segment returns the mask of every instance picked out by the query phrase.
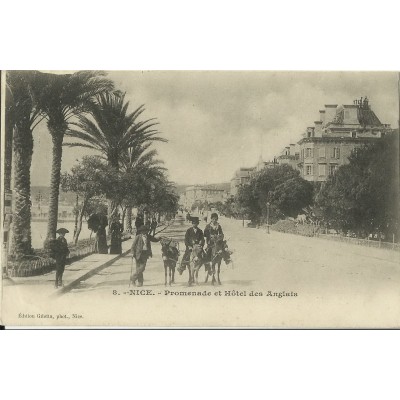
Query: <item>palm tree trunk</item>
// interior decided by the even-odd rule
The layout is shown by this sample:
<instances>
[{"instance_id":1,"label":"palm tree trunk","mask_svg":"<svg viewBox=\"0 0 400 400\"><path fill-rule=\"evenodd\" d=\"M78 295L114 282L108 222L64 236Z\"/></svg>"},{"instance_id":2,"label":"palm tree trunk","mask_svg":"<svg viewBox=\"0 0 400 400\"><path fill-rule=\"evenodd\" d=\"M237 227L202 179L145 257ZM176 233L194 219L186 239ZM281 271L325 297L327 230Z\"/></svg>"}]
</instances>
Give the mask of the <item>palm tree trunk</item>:
<instances>
[{"instance_id":1,"label":"palm tree trunk","mask_svg":"<svg viewBox=\"0 0 400 400\"><path fill-rule=\"evenodd\" d=\"M126 206L124 207L122 207L122 218L121 216L122 229L123 233L126 229L125 228L125 217L127 210L128 207Z\"/></svg>"},{"instance_id":2,"label":"palm tree trunk","mask_svg":"<svg viewBox=\"0 0 400 400\"><path fill-rule=\"evenodd\" d=\"M14 191L15 205L13 223L13 250L17 258L33 253L31 242L31 227L30 172L33 150L33 140L29 119L22 119L18 125L14 130Z\"/></svg>"},{"instance_id":3,"label":"palm tree trunk","mask_svg":"<svg viewBox=\"0 0 400 400\"><path fill-rule=\"evenodd\" d=\"M11 121L7 121L7 114L6 116L5 139L5 151L4 174L4 190L11 190L11 178L12 169L13 137L13 133L14 127Z\"/></svg>"},{"instance_id":4,"label":"palm tree trunk","mask_svg":"<svg viewBox=\"0 0 400 400\"><path fill-rule=\"evenodd\" d=\"M88 200L86 199L84 199L82 205L82 206L79 212L76 230L75 233L73 240L74 243L76 244L79 238L79 237L82 227L83 216L85 212Z\"/></svg>"},{"instance_id":5,"label":"palm tree trunk","mask_svg":"<svg viewBox=\"0 0 400 400\"><path fill-rule=\"evenodd\" d=\"M78 209L79 205L79 196L80 195L76 194L76 201L74 211L74 228L73 237L75 240L76 233L78 229L78 217L79 213Z\"/></svg>"},{"instance_id":6,"label":"palm tree trunk","mask_svg":"<svg viewBox=\"0 0 400 400\"><path fill-rule=\"evenodd\" d=\"M51 239L55 239L56 235L58 216L58 204L59 196L60 176L62 157L62 146L64 133L63 129L52 128L50 125L49 128L52 138L53 145L52 152L52 165L50 189L47 235L46 239L45 244Z\"/></svg>"},{"instance_id":7,"label":"palm tree trunk","mask_svg":"<svg viewBox=\"0 0 400 400\"><path fill-rule=\"evenodd\" d=\"M132 207L128 207L127 210L127 216L126 229L128 232L132 232Z\"/></svg>"}]
</instances>

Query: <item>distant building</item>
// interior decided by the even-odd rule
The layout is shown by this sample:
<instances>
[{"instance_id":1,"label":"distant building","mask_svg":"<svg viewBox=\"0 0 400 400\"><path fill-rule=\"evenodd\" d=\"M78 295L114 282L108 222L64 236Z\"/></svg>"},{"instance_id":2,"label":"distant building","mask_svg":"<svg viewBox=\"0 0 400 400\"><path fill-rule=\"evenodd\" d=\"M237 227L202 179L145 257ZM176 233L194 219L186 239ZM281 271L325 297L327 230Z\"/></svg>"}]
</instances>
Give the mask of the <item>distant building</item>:
<instances>
[{"instance_id":1,"label":"distant building","mask_svg":"<svg viewBox=\"0 0 400 400\"><path fill-rule=\"evenodd\" d=\"M226 196L224 189L218 189L217 187L210 185L193 185L195 186L190 186L185 189L185 193L181 197L180 202L185 208L190 209L195 202L198 201L210 203L223 202Z\"/></svg>"},{"instance_id":2,"label":"distant building","mask_svg":"<svg viewBox=\"0 0 400 400\"><path fill-rule=\"evenodd\" d=\"M231 184L230 193L231 196L235 196L237 193L240 186L250 181L252 173L258 168L254 167L241 167L235 172L234 176L231 180Z\"/></svg>"},{"instance_id":3,"label":"distant building","mask_svg":"<svg viewBox=\"0 0 400 400\"><path fill-rule=\"evenodd\" d=\"M287 164L291 166L292 168L297 169L297 166L299 158L299 146L296 144L290 144L290 145L284 148L276 159L277 164L282 165Z\"/></svg>"},{"instance_id":4,"label":"distant building","mask_svg":"<svg viewBox=\"0 0 400 400\"><path fill-rule=\"evenodd\" d=\"M314 122L314 127L308 127L302 138L298 143L300 150L300 156L298 166L302 177L309 181L324 181L335 172L338 167L349 162L348 158L354 149L361 147L367 143L379 139L392 130L389 124L383 124L379 119L371 108L367 98L362 98L359 100L355 100L352 105L325 105L325 110L320 110L320 120Z\"/></svg>"}]
</instances>

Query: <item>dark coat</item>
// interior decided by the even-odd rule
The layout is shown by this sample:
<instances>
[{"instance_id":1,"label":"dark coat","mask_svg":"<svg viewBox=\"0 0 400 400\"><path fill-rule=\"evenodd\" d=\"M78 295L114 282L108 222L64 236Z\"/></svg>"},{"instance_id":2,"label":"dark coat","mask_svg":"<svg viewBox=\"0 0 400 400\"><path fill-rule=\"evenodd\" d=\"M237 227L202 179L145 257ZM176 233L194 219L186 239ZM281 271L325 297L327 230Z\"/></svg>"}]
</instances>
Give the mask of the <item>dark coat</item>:
<instances>
[{"instance_id":1,"label":"dark coat","mask_svg":"<svg viewBox=\"0 0 400 400\"><path fill-rule=\"evenodd\" d=\"M207 224L204 231L204 236L208 245L212 244L211 243L211 236L218 235L222 235L222 240L224 236L221 225L219 223L215 229L211 224Z\"/></svg>"},{"instance_id":2,"label":"dark coat","mask_svg":"<svg viewBox=\"0 0 400 400\"><path fill-rule=\"evenodd\" d=\"M55 240L54 240L52 248L54 256L58 265L65 265L67 256L68 256L69 252L67 241L66 239L60 236Z\"/></svg>"},{"instance_id":3,"label":"dark coat","mask_svg":"<svg viewBox=\"0 0 400 400\"><path fill-rule=\"evenodd\" d=\"M144 225L144 221L142 217L139 215L138 215L135 220L135 227L138 228L143 225Z\"/></svg>"},{"instance_id":4,"label":"dark coat","mask_svg":"<svg viewBox=\"0 0 400 400\"><path fill-rule=\"evenodd\" d=\"M147 252L144 254L143 251L144 244L143 235L141 234L137 234L139 235L136 235L131 248L132 255L138 262L142 255L143 255L145 255L147 259L148 257L152 257L151 243L149 242L159 242L161 238L156 238L150 235L146 235L147 245Z\"/></svg>"},{"instance_id":5,"label":"dark coat","mask_svg":"<svg viewBox=\"0 0 400 400\"><path fill-rule=\"evenodd\" d=\"M203 232L201 229L197 228L197 232L195 234L193 227L191 227L186 231L185 238L185 243L186 247L193 247L194 244L199 244L203 247L205 242Z\"/></svg>"}]
</instances>

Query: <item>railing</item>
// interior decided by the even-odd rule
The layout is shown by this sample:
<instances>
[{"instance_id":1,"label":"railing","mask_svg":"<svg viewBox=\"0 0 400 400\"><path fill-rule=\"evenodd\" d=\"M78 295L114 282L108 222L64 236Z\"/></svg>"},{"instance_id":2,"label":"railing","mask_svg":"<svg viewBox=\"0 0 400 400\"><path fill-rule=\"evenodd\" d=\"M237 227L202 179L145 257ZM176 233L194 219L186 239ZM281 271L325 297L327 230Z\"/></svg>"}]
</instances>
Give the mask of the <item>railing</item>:
<instances>
[{"instance_id":1,"label":"railing","mask_svg":"<svg viewBox=\"0 0 400 400\"><path fill-rule=\"evenodd\" d=\"M357 238L348 237L340 235L319 234L318 237L321 238L330 240L359 245L376 248L380 248L388 250L393 250L400 251L400 244L393 242L386 242L378 240L373 240Z\"/></svg>"}]
</instances>

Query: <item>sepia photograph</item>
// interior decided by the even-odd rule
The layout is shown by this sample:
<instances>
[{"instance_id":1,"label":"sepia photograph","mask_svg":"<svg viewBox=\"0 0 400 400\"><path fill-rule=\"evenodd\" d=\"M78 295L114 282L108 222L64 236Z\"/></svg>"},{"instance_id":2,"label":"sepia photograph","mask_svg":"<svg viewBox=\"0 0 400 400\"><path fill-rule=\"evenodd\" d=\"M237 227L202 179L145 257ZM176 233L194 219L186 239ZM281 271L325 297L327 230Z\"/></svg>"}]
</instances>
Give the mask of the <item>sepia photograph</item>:
<instances>
[{"instance_id":1,"label":"sepia photograph","mask_svg":"<svg viewBox=\"0 0 400 400\"><path fill-rule=\"evenodd\" d=\"M2 324L7 326L173 328L400 328L399 159L399 72L368 71L192 71L2 70L1 205Z\"/></svg>"}]
</instances>

